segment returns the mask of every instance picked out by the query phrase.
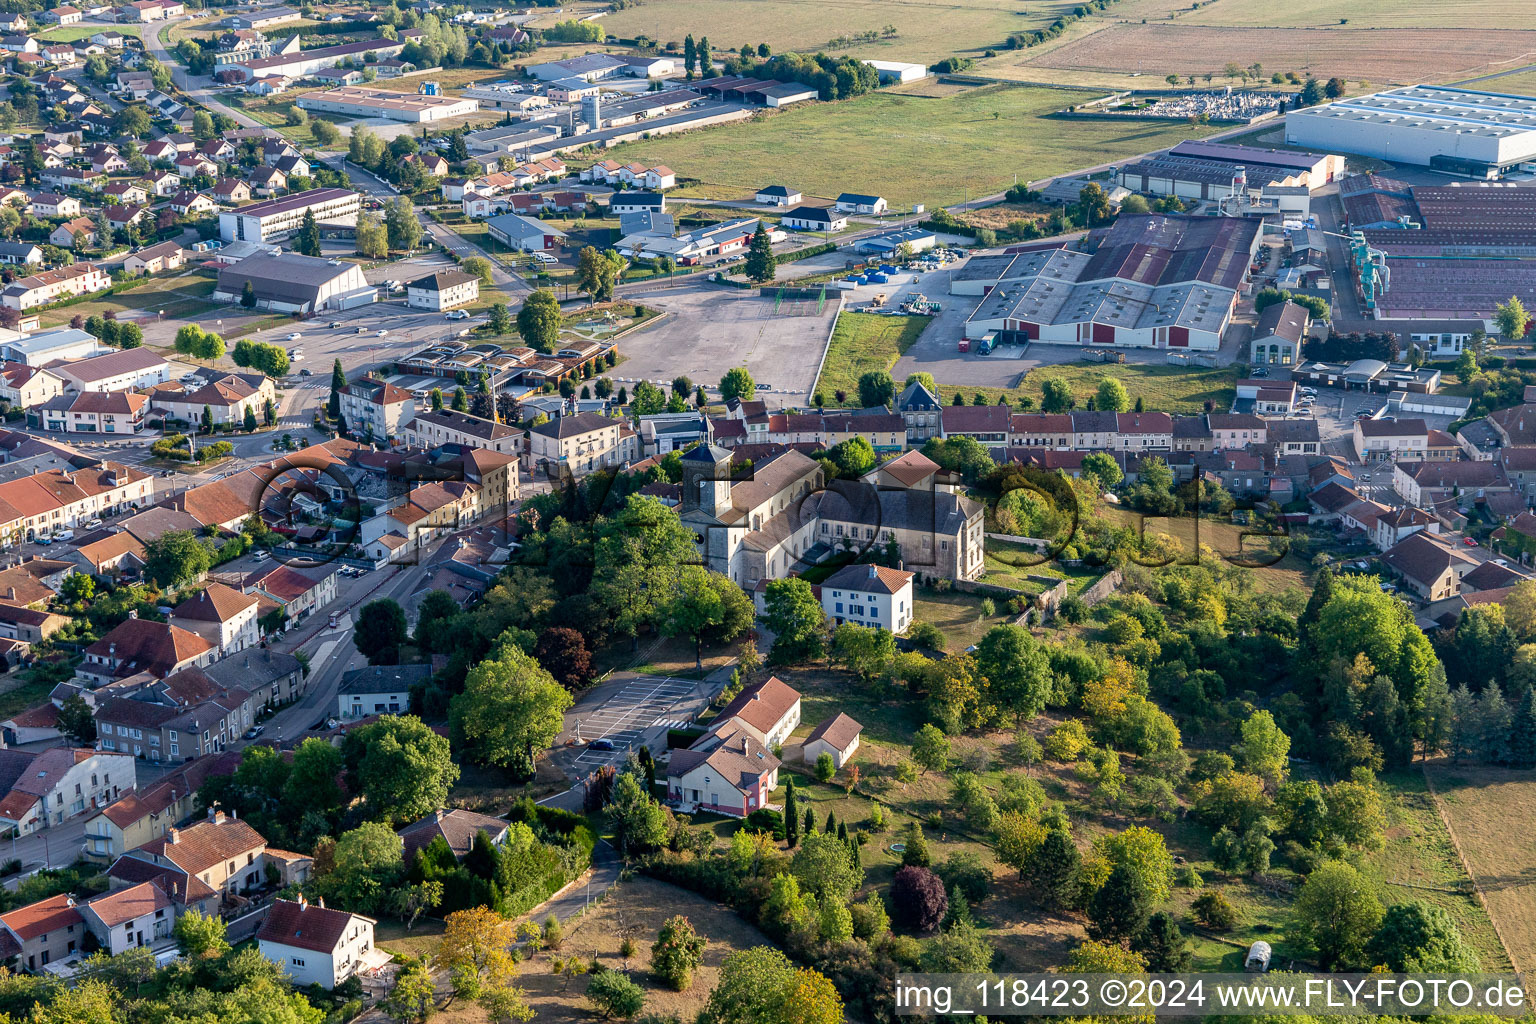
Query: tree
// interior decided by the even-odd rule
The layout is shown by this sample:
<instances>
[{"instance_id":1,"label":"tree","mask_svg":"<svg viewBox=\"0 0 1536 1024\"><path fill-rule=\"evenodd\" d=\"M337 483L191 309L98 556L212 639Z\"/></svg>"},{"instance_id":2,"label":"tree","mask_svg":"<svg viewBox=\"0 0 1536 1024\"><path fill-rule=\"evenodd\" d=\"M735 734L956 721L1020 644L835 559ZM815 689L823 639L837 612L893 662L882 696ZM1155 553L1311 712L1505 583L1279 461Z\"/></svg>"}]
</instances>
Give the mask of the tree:
<instances>
[{"instance_id":1,"label":"tree","mask_svg":"<svg viewBox=\"0 0 1536 1024\"><path fill-rule=\"evenodd\" d=\"M1259 776L1276 787L1286 778L1290 740L1276 725L1270 711L1255 711L1241 726L1241 741L1233 748L1233 753L1248 772Z\"/></svg>"},{"instance_id":2,"label":"tree","mask_svg":"<svg viewBox=\"0 0 1536 1024\"><path fill-rule=\"evenodd\" d=\"M515 644L507 644L468 672L463 693L453 698L449 713L455 734L464 736L479 762L512 768L525 777L532 774L535 752L549 745L563 728L563 713L573 705L572 695Z\"/></svg>"},{"instance_id":3,"label":"tree","mask_svg":"<svg viewBox=\"0 0 1536 1024\"><path fill-rule=\"evenodd\" d=\"M1018 721L1036 716L1044 709L1054 687L1054 679L1044 647L1023 626L999 625L988 631L976 648L976 669L988 682L990 694L1000 709L1011 712Z\"/></svg>"},{"instance_id":4,"label":"tree","mask_svg":"<svg viewBox=\"0 0 1536 1024\"><path fill-rule=\"evenodd\" d=\"M575 691L585 687L591 679L592 671L591 656L582 633L567 627L549 627L540 634L533 653L536 660L558 682L568 690Z\"/></svg>"},{"instance_id":5,"label":"tree","mask_svg":"<svg viewBox=\"0 0 1536 1024\"><path fill-rule=\"evenodd\" d=\"M92 707L78 694L73 694L65 699L59 707L57 714L57 727L63 735L73 740L77 746L88 747L94 744L97 733Z\"/></svg>"},{"instance_id":6,"label":"tree","mask_svg":"<svg viewBox=\"0 0 1536 1024\"><path fill-rule=\"evenodd\" d=\"M1041 382L1041 410L1045 413L1060 413L1068 411L1072 404L1070 389L1065 381L1058 377L1046 377Z\"/></svg>"},{"instance_id":7,"label":"tree","mask_svg":"<svg viewBox=\"0 0 1536 1024\"><path fill-rule=\"evenodd\" d=\"M1329 99L1337 99L1344 95L1347 88L1347 83L1342 78L1336 77L1329 78L1324 86L1324 95Z\"/></svg>"},{"instance_id":8,"label":"tree","mask_svg":"<svg viewBox=\"0 0 1536 1024\"><path fill-rule=\"evenodd\" d=\"M629 264L614 250L600 251L592 246L587 246L579 251L574 282L579 290L588 294L594 302L605 302L611 299L617 283Z\"/></svg>"},{"instance_id":9,"label":"tree","mask_svg":"<svg viewBox=\"0 0 1536 1024\"><path fill-rule=\"evenodd\" d=\"M327 409L327 415L333 420L340 418L340 394L347 384L347 380L340 361L339 356L333 364L330 393Z\"/></svg>"},{"instance_id":10,"label":"tree","mask_svg":"<svg viewBox=\"0 0 1536 1024\"><path fill-rule=\"evenodd\" d=\"M790 870L798 880L802 891L819 900L831 899L846 904L861 883L863 871L852 863L845 843L836 836L832 829L818 833L804 835L790 862Z\"/></svg>"},{"instance_id":11,"label":"tree","mask_svg":"<svg viewBox=\"0 0 1536 1024\"><path fill-rule=\"evenodd\" d=\"M386 715L347 734L343 749L350 789L361 794L372 818L393 823L415 820L445 806L449 789L458 778L459 770L451 758L449 741L413 716Z\"/></svg>"},{"instance_id":12,"label":"tree","mask_svg":"<svg viewBox=\"0 0 1536 1024\"><path fill-rule=\"evenodd\" d=\"M744 367L737 367L727 371L720 381L719 388L722 401L728 402L735 398L741 401L751 401L755 394L755 384L751 375Z\"/></svg>"},{"instance_id":13,"label":"tree","mask_svg":"<svg viewBox=\"0 0 1536 1024\"><path fill-rule=\"evenodd\" d=\"M398 664L400 646L408 642L409 634L405 613L398 603L386 598L370 602L361 609L354 627L354 643L358 651L365 656L372 665Z\"/></svg>"},{"instance_id":14,"label":"tree","mask_svg":"<svg viewBox=\"0 0 1536 1024\"><path fill-rule=\"evenodd\" d=\"M70 603L82 603L90 600L96 592L95 578L86 573L80 572L72 572L64 578L59 589L60 596Z\"/></svg>"},{"instance_id":15,"label":"tree","mask_svg":"<svg viewBox=\"0 0 1536 1024\"><path fill-rule=\"evenodd\" d=\"M206 111L196 110L193 115L192 132L197 139L204 140L212 139L215 134L215 128L212 118Z\"/></svg>"},{"instance_id":16,"label":"tree","mask_svg":"<svg viewBox=\"0 0 1536 1024\"><path fill-rule=\"evenodd\" d=\"M860 402L863 407L868 408L889 406L896 394L895 384L889 373L883 370L872 370L862 375L858 382Z\"/></svg>"},{"instance_id":17,"label":"tree","mask_svg":"<svg viewBox=\"0 0 1536 1024\"><path fill-rule=\"evenodd\" d=\"M745 274L750 281L761 284L774 280L777 269L777 261L772 249L772 244L764 221L759 219L757 227L751 239L744 266Z\"/></svg>"},{"instance_id":18,"label":"tree","mask_svg":"<svg viewBox=\"0 0 1536 1024\"><path fill-rule=\"evenodd\" d=\"M516 938L513 923L490 908L482 906L449 914L445 920L444 934L434 959L434 966L448 973L454 993L462 998L480 999L489 991L508 986L516 975L517 965L512 950Z\"/></svg>"},{"instance_id":19,"label":"tree","mask_svg":"<svg viewBox=\"0 0 1536 1024\"><path fill-rule=\"evenodd\" d=\"M1193 958L1188 949L1186 940L1172 914L1165 911L1158 911L1150 916L1147 922L1132 941L1132 947L1146 958L1148 971L1155 973L1175 973L1189 971Z\"/></svg>"},{"instance_id":20,"label":"tree","mask_svg":"<svg viewBox=\"0 0 1536 1024\"><path fill-rule=\"evenodd\" d=\"M1525 337L1531 323L1531 318L1518 297L1512 295L1506 302L1497 306L1493 319L1501 335L1510 341L1516 341Z\"/></svg>"},{"instance_id":21,"label":"tree","mask_svg":"<svg viewBox=\"0 0 1536 1024\"><path fill-rule=\"evenodd\" d=\"M1026 859L1025 866L1028 878L1050 906L1061 908L1075 904L1077 893L1077 878L1081 857L1068 832L1060 828L1047 829L1035 856Z\"/></svg>"},{"instance_id":22,"label":"tree","mask_svg":"<svg viewBox=\"0 0 1536 1024\"><path fill-rule=\"evenodd\" d=\"M862 626L854 623L844 623L834 631L832 640L833 652L849 671L853 672L867 685L889 666L896 656L895 637L887 630Z\"/></svg>"},{"instance_id":23,"label":"tree","mask_svg":"<svg viewBox=\"0 0 1536 1024\"><path fill-rule=\"evenodd\" d=\"M1082 462L1082 474L1094 478L1102 490L1111 490L1123 480L1124 474L1114 457L1105 452L1092 452L1085 455Z\"/></svg>"},{"instance_id":24,"label":"tree","mask_svg":"<svg viewBox=\"0 0 1536 1024\"><path fill-rule=\"evenodd\" d=\"M1474 973L1480 969L1479 958L1462 937L1456 924L1447 911L1420 901L1394 904L1388 909L1367 948L1367 962L1373 965L1384 965L1394 973Z\"/></svg>"},{"instance_id":25,"label":"tree","mask_svg":"<svg viewBox=\"0 0 1536 1024\"><path fill-rule=\"evenodd\" d=\"M320 257L322 252L319 226L312 209L305 209L304 214L295 248L300 254L312 257Z\"/></svg>"},{"instance_id":26,"label":"tree","mask_svg":"<svg viewBox=\"0 0 1536 1024\"><path fill-rule=\"evenodd\" d=\"M423 1024L431 1015L435 1007L436 993L427 958L423 957L407 957L383 1006L390 1016L406 1024Z\"/></svg>"},{"instance_id":27,"label":"tree","mask_svg":"<svg viewBox=\"0 0 1536 1024\"><path fill-rule=\"evenodd\" d=\"M225 937L225 925L221 917L206 915L196 908L190 908L177 919L172 931L182 954L193 960L217 959L229 951L230 946Z\"/></svg>"},{"instance_id":28,"label":"tree","mask_svg":"<svg viewBox=\"0 0 1536 1024\"><path fill-rule=\"evenodd\" d=\"M405 196L398 196L386 203L385 210L385 222L389 247L394 250L414 250L419 246L422 236L423 230L415 209L409 197Z\"/></svg>"},{"instance_id":29,"label":"tree","mask_svg":"<svg viewBox=\"0 0 1536 1024\"><path fill-rule=\"evenodd\" d=\"M937 928L948 910L948 897L942 880L928 868L915 866L904 866L896 871L890 887L890 898L893 915L898 922L918 932L930 932Z\"/></svg>"},{"instance_id":30,"label":"tree","mask_svg":"<svg viewBox=\"0 0 1536 1024\"><path fill-rule=\"evenodd\" d=\"M1306 878L1297 897L1287 938L1298 945L1316 950L1319 964L1325 970L1367 967L1366 949L1383 918L1382 907L1371 882L1350 864L1329 860L1320 865Z\"/></svg>"},{"instance_id":31,"label":"tree","mask_svg":"<svg viewBox=\"0 0 1536 1024\"><path fill-rule=\"evenodd\" d=\"M1122 862L1114 866L1105 882L1090 896L1087 907L1089 935L1095 939L1128 940L1146 925L1152 909L1151 897L1141 874L1129 864Z\"/></svg>"},{"instance_id":32,"label":"tree","mask_svg":"<svg viewBox=\"0 0 1536 1024\"><path fill-rule=\"evenodd\" d=\"M651 971L665 984L677 991L686 991L702 961L702 955L708 941L702 936L698 935L686 917L679 915L668 919L661 928L651 953Z\"/></svg>"},{"instance_id":33,"label":"tree","mask_svg":"<svg viewBox=\"0 0 1536 1024\"><path fill-rule=\"evenodd\" d=\"M819 659L825 656L827 635L825 614L809 583L798 577L770 580L767 585L765 599L766 623L776 636L770 659L777 663L792 663Z\"/></svg>"},{"instance_id":34,"label":"tree","mask_svg":"<svg viewBox=\"0 0 1536 1024\"><path fill-rule=\"evenodd\" d=\"M754 609L750 598L729 578L698 566L685 566L679 571L677 588L666 608L662 629L667 635L685 637L695 643L696 667L702 669L702 650L705 642L726 643L745 633L751 626L754 616Z\"/></svg>"},{"instance_id":35,"label":"tree","mask_svg":"<svg viewBox=\"0 0 1536 1024\"><path fill-rule=\"evenodd\" d=\"M219 335L205 331L197 324L188 324L179 329L175 337L174 344L176 352L207 360L215 360L225 355L225 343Z\"/></svg>"},{"instance_id":36,"label":"tree","mask_svg":"<svg viewBox=\"0 0 1536 1024\"><path fill-rule=\"evenodd\" d=\"M489 288L493 283L491 262L483 257L473 256L463 259L460 263L460 269L465 273L475 276L478 280L481 287Z\"/></svg>"},{"instance_id":37,"label":"tree","mask_svg":"<svg viewBox=\"0 0 1536 1024\"><path fill-rule=\"evenodd\" d=\"M1124 384L1115 377L1106 377L1099 383L1096 393L1096 408L1100 411L1114 412L1119 413L1128 411L1132 405Z\"/></svg>"},{"instance_id":38,"label":"tree","mask_svg":"<svg viewBox=\"0 0 1536 1024\"><path fill-rule=\"evenodd\" d=\"M785 840L787 848L792 849L798 844L801 825L799 819L799 807L793 777L786 777L786 791L783 812L783 817L785 832Z\"/></svg>"},{"instance_id":39,"label":"tree","mask_svg":"<svg viewBox=\"0 0 1536 1024\"><path fill-rule=\"evenodd\" d=\"M598 1010L605 1019L616 1017L626 1019L634 1017L644 1008L645 990L622 972L609 969L598 972L587 985L586 997Z\"/></svg>"},{"instance_id":40,"label":"tree","mask_svg":"<svg viewBox=\"0 0 1536 1024\"><path fill-rule=\"evenodd\" d=\"M518 312L516 321L518 333L529 347L543 353L550 353L556 350L564 320L558 300L553 291L546 288L534 289Z\"/></svg>"},{"instance_id":41,"label":"tree","mask_svg":"<svg viewBox=\"0 0 1536 1024\"><path fill-rule=\"evenodd\" d=\"M367 210L359 215L356 230L356 249L357 253L371 259L380 260L388 257L389 237L385 224L377 214Z\"/></svg>"},{"instance_id":42,"label":"tree","mask_svg":"<svg viewBox=\"0 0 1536 1024\"><path fill-rule=\"evenodd\" d=\"M697 1020L697 1024L842 1024L844 1017L843 1004L835 986L817 970L795 967L783 952L768 946L757 946L730 954L721 964L718 980Z\"/></svg>"},{"instance_id":43,"label":"tree","mask_svg":"<svg viewBox=\"0 0 1536 1024\"><path fill-rule=\"evenodd\" d=\"M613 787L613 795L607 811L620 851L627 856L632 853L643 853L657 848L665 842L668 828L667 813L641 785L639 780L630 772L619 775Z\"/></svg>"},{"instance_id":44,"label":"tree","mask_svg":"<svg viewBox=\"0 0 1536 1024\"><path fill-rule=\"evenodd\" d=\"M950 742L943 732L931 723L926 723L916 732L911 750L912 760L926 771L932 771L942 773L949 769Z\"/></svg>"},{"instance_id":45,"label":"tree","mask_svg":"<svg viewBox=\"0 0 1536 1024\"><path fill-rule=\"evenodd\" d=\"M190 530L172 530L146 543L146 576L164 588L180 587L201 577L212 567L216 554L209 543L197 537Z\"/></svg>"}]
</instances>

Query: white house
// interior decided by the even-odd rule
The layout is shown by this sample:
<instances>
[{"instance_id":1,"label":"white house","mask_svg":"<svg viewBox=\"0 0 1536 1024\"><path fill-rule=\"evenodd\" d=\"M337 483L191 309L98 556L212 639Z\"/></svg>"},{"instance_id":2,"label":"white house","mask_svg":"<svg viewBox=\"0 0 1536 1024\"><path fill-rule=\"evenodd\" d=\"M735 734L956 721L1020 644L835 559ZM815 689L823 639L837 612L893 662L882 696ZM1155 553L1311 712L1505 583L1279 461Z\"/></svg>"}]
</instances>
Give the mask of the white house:
<instances>
[{"instance_id":1,"label":"white house","mask_svg":"<svg viewBox=\"0 0 1536 1024\"><path fill-rule=\"evenodd\" d=\"M883 197L848 193L843 193L836 200L836 209L842 212L850 213L879 215L887 211L887 202Z\"/></svg>"},{"instance_id":2,"label":"white house","mask_svg":"<svg viewBox=\"0 0 1536 1024\"><path fill-rule=\"evenodd\" d=\"M805 231L840 232L848 226L848 216L840 210L824 207L811 207L800 208L785 214L781 219L781 225L786 228Z\"/></svg>"},{"instance_id":3,"label":"white house","mask_svg":"<svg viewBox=\"0 0 1536 1024\"><path fill-rule=\"evenodd\" d=\"M765 747L784 743L801 721L801 697L798 691L774 676L770 676L767 680L748 688L725 708L710 726L711 733L719 733L731 728L741 729Z\"/></svg>"},{"instance_id":4,"label":"white house","mask_svg":"<svg viewBox=\"0 0 1536 1024\"><path fill-rule=\"evenodd\" d=\"M803 199L803 195L798 191L782 185L771 185L761 189L756 193L754 198L756 203L777 206L790 206L800 203Z\"/></svg>"},{"instance_id":5,"label":"white house","mask_svg":"<svg viewBox=\"0 0 1536 1024\"><path fill-rule=\"evenodd\" d=\"M823 610L837 624L849 623L884 629L894 634L902 633L911 625L913 613L913 573L871 564L854 564L845 567L826 579L821 586Z\"/></svg>"},{"instance_id":6,"label":"white house","mask_svg":"<svg viewBox=\"0 0 1536 1024\"><path fill-rule=\"evenodd\" d=\"M301 895L297 902L275 899L257 936L260 954L279 966L298 988L316 984L330 990L360 972L388 962L389 956L374 947L374 919L325 907L323 901L312 905Z\"/></svg>"},{"instance_id":7,"label":"white house","mask_svg":"<svg viewBox=\"0 0 1536 1024\"><path fill-rule=\"evenodd\" d=\"M114 956L137 947L163 945L170 939L176 916L176 904L155 879L125 888L111 890L77 906L86 928L96 939L102 951Z\"/></svg>"},{"instance_id":8,"label":"white house","mask_svg":"<svg viewBox=\"0 0 1536 1024\"><path fill-rule=\"evenodd\" d=\"M372 666L348 672L344 677L338 697L338 713L340 718L356 718L368 715L399 713L409 709L411 686L423 684L431 677L431 667L426 665L409 665L405 666Z\"/></svg>"},{"instance_id":9,"label":"white house","mask_svg":"<svg viewBox=\"0 0 1536 1024\"><path fill-rule=\"evenodd\" d=\"M211 581L201 593L177 605L169 616L171 623L205 638L219 647L221 656L227 656L257 645L259 638L257 624L259 609L257 597Z\"/></svg>"},{"instance_id":10,"label":"white house","mask_svg":"<svg viewBox=\"0 0 1536 1024\"><path fill-rule=\"evenodd\" d=\"M691 747L672 751L667 770L667 787L670 800L688 812L702 809L737 817L745 817L766 806L769 795L776 786L780 760L767 747L752 736L749 730L729 725L702 738ZM798 710L798 694L795 703Z\"/></svg>"},{"instance_id":11,"label":"white house","mask_svg":"<svg viewBox=\"0 0 1536 1024\"><path fill-rule=\"evenodd\" d=\"M445 311L474 302L478 299L479 277L458 270L441 270L410 282L407 287L407 305L416 308L438 311Z\"/></svg>"},{"instance_id":12,"label":"white house","mask_svg":"<svg viewBox=\"0 0 1536 1024\"><path fill-rule=\"evenodd\" d=\"M802 746L802 758L804 762L814 764L824 752L830 755L836 768L841 769L850 760L859 747L862 725L844 713L839 713L818 724L807 737Z\"/></svg>"}]
</instances>

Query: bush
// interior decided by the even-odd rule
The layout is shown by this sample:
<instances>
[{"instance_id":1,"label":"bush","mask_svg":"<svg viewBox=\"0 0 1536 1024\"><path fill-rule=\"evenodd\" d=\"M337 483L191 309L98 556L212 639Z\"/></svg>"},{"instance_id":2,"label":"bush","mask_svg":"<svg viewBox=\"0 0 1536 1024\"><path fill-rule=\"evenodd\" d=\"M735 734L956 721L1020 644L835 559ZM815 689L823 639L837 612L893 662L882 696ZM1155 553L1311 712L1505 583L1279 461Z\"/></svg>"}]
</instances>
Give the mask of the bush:
<instances>
[{"instance_id":1,"label":"bush","mask_svg":"<svg viewBox=\"0 0 1536 1024\"><path fill-rule=\"evenodd\" d=\"M829 752L823 752L817 758L815 765L815 775L818 781L825 783L831 781L836 772L834 760Z\"/></svg>"},{"instance_id":2,"label":"bush","mask_svg":"<svg viewBox=\"0 0 1536 1024\"><path fill-rule=\"evenodd\" d=\"M942 880L929 869L907 865L896 872L890 888L891 903L901 923L919 932L930 932L937 928L948 910L948 897Z\"/></svg>"},{"instance_id":3,"label":"bush","mask_svg":"<svg viewBox=\"0 0 1536 1024\"><path fill-rule=\"evenodd\" d=\"M703 936L699 936L686 918L678 915L664 923L652 948L651 969L658 979L678 992L688 988L702 960L702 954L707 942Z\"/></svg>"},{"instance_id":4,"label":"bush","mask_svg":"<svg viewBox=\"0 0 1536 1024\"><path fill-rule=\"evenodd\" d=\"M1044 753L1051 759L1059 762L1068 763L1078 760L1091 745L1082 722L1076 719L1070 719L1048 732L1044 745Z\"/></svg>"},{"instance_id":5,"label":"bush","mask_svg":"<svg viewBox=\"0 0 1536 1024\"><path fill-rule=\"evenodd\" d=\"M1221 889L1205 890L1191 903L1191 909L1196 922L1213 931L1229 931L1237 924L1236 912Z\"/></svg>"},{"instance_id":6,"label":"bush","mask_svg":"<svg viewBox=\"0 0 1536 1024\"><path fill-rule=\"evenodd\" d=\"M782 815L779 811L766 808L761 808L749 814L746 820L747 827L754 831L771 834L775 840L781 841L785 839L785 828Z\"/></svg>"},{"instance_id":7,"label":"bush","mask_svg":"<svg viewBox=\"0 0 1536 1024\"><path fill-rule=\"evenodd\" d=\"M605 1018L633 1018L644 1008L645 992L641 987L622 972L609 969L601 971L591 978L586 994L587 998Z\"/></svg>"}]
</instances>

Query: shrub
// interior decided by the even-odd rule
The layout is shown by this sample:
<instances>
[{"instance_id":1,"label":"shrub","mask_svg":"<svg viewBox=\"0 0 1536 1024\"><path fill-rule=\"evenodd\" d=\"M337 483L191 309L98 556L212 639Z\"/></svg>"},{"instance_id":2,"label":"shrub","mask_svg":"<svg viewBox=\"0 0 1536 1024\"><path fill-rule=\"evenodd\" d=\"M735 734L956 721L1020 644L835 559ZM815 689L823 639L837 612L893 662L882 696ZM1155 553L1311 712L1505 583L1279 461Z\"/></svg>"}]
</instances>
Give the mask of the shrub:
<instances>
[{"instance_id":1,"label":"shrub","mask_svg":"<svg viewBox=\"0 0 1536 1024\"><path fill-rule=\"evenodd\" d=\"M651 971L665 984L677 991L682 991L688 988L702 960L702 956L707 940L696 933L687 918L680 915L667 920L661 928L657 940L652 946Z\"/></svg>"},{"instance_id":2,"label":"shrub","mask_svg":"<svg viewBox=\"0 0 1536 1024\"><path fill-rule=\"evenodd\" d=\"M815 775L818 781L825 783L830 781L836 773L835 763L830 753L822 752L817 758L815 765Z\"/></svg>"},{"instance_id":3,"label":"shrub","mask_svg":"<svg viewBox=\"0 0 1536 1024\"><path fill-rule=\"evenodd\" d=\"M785 837L785 828L782 814L778 811L766 808L761 808L748 815L746 823L750 830L772 834L775 840L783 841Z\"/></svg>"},{"instance_id":4,"label":"shrub","mask_svg":"<svg viewBox=\"0 0 1536 1024\"><path fill-rule=\"evenodd\" d=\"M622 972L613 970L603 970L592 977L585 995L605 1018L632 1018L640 1012L644 1004L645 994L643 989Z\"/></svg>"},{"instance_id":5,"label":"shrub","mask_svg":"<svg viewBox=\"0 0 1536 1024\"><path fill-rule=\"evenodd\" d=\"M1196 922L1209 929L1216 931L1227 931L1233 928L1237 922L1236 912L1221 889L1204 890L1191 904L1191 909Z\"/></svg>"},{"instance_id":6,"label":"shrub","mask_svg":"<svg viewBox=\"0 0 1536 1024\"><path fill-rule=\"evenodd\" d=\"M948 897L942 880L929 869L907 865L896 872L890 888L891 903L902 924L919 932L930 932L937 928L948 910Z\"/></svg>"}]
</instances>

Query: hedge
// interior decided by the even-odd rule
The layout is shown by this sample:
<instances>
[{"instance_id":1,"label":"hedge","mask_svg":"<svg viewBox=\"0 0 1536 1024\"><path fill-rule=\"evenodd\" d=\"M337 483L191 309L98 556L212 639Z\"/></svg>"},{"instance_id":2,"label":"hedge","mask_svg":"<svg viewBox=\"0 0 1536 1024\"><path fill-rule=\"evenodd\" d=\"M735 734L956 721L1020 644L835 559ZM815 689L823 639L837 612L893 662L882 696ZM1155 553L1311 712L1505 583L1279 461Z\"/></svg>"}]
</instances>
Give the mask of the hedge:
<instances>
[{"instance_id":1,"label":"hedge","mask_svg":"<svg viewBox=\"0 0 1536 1024\"><path fill-rule=\"evenodd\" d=\"M807 248L776 259L778 263L790 263L817 256L830 252L836 251L838 247L835 243L826 242Z\"/></svg>"}]
</instances>

